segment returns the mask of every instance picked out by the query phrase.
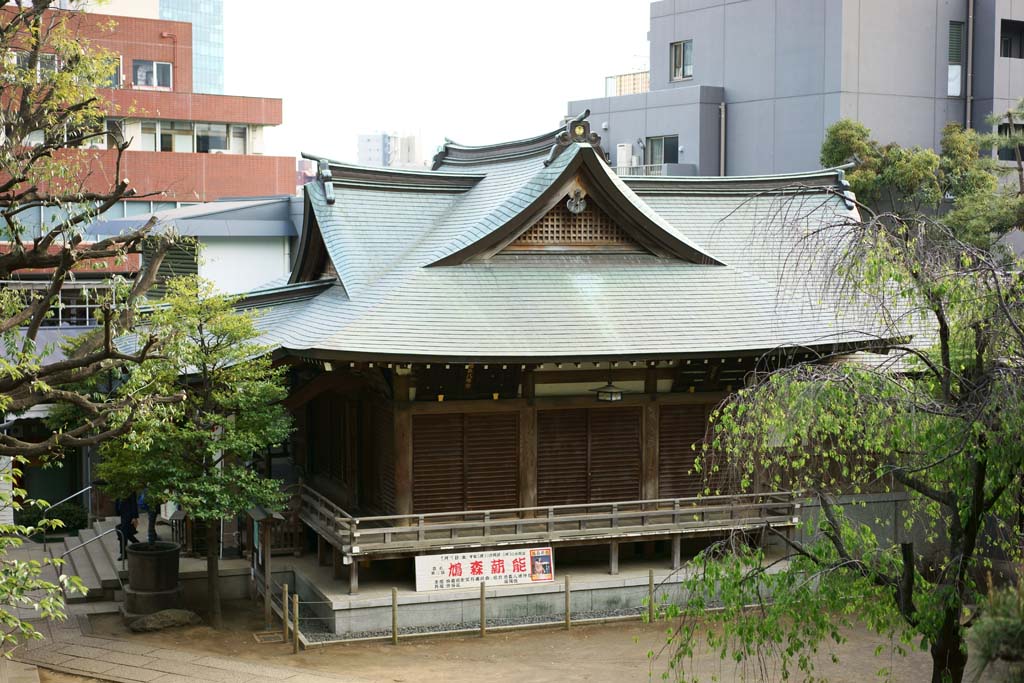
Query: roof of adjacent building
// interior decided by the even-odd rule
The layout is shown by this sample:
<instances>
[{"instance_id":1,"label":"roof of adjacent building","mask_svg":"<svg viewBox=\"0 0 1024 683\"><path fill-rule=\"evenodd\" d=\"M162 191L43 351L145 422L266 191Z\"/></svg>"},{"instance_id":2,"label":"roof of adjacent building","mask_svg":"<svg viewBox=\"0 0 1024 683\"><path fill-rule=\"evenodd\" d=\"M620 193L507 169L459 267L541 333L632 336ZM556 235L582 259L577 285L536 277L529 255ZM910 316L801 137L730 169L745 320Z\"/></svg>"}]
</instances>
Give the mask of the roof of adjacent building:
<instances>
[{"instance_id":1,"label":"roof of adjacent building","mask_svg":"<svg viewBox=\"0 0 1024 683\"><path fill-rule=\"evenodd\" d=\"M184 206L157 212L157 229L172 227L182 235L197 237L296 237L298 232L292 220L290 206L294 198L290 196L276 196L255 198L221 200ZM95 235L115 235L139 229L152 216L148 214L123 218L101 218L88 226L87 233Z\"/></svg>"},{"instance_id":2,"label":"roof of adjacent building","mask_svg":"<svg viewBox=\"0 0 1024 683\"><path fill-rule=\"evenodd\" d=\"M619 178L608 168L597 138L580 118L561 133L477 148L449 143L439 153L432 171L369 169L318 158L318 180L305 186L305 215L298 259L289 284L250 293L245 305L263 310L260 322L265 341L279 353L311 358L347 360L486 362L536 362L550 360L653 359L754 352L793 347L852 348L873 339L863 311L852 312L833 294L824 294L823 261L801 248L824 222L847 220L855 214L840 169L782 176L710 178ZM514 250L508 247L547 214L575 197L597 205L636 246L633 251L577 253Z\"/></svg>"}]
</instances>

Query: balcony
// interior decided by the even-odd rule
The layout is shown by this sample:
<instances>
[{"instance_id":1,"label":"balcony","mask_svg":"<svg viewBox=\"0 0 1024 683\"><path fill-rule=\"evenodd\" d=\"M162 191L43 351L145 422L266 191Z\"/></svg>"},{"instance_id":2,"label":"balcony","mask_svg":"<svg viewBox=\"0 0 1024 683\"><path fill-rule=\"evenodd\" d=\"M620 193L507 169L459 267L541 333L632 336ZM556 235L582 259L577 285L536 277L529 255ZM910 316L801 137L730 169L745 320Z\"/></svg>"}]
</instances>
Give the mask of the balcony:
<instances>
[{"instance_id":1,"label":"balcony","mask_svg":"<svg viewBox=\"0 0 1024 683\"><path fill-rule=\"evenodd\" d=\"M696 175L696 166L693 164L650 164L646 165L624 166L616 166L612 168L617 175L624 177L650 177L689 176Z\"/></svg>"}]
</instances>

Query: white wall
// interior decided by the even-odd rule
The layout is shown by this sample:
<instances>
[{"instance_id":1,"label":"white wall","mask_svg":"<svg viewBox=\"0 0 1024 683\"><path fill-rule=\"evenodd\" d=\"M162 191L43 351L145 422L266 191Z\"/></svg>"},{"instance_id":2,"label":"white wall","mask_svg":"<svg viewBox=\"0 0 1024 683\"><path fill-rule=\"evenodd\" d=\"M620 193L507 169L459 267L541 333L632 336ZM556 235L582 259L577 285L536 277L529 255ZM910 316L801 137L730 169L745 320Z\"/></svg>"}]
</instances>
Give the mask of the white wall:
<instances>
[{"instance_id":1,"label":"white wall","mask_svg":"<svg viewBox=\"0 0 1024 683\"><path fill-rule=\"evenodd\" d=\"M0 505L0 524L8 525L13 524L13 509L10 505L9 499L6 505ZM4 456L0 456L0 470L5 472L9 470L11 466L11 458ZM0 490L9 494L12 489L12 483L9 481L0 481Z\"/></svg>"},{"instance_id":2,"label":"white wall","mask_svg":"<svg viewBox=\"0 0 1024 683\"><path fill-rule=\"evenodd\" d=\"M199 266L199 276L214 282L218 289L226 293L243 293L289 273L289 250L288 239L284 237L202 237L203 248Z\"/></svg>"}]
</instances>

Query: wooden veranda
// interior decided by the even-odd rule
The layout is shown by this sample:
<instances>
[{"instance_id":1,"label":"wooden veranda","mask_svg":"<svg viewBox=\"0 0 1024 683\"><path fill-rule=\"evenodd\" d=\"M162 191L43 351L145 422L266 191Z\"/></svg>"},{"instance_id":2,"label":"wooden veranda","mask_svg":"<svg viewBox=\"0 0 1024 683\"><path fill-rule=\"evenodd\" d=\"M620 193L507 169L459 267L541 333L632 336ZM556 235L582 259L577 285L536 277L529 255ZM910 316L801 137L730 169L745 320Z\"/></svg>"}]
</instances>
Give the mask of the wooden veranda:
<instances>
[{"instance_id":1,"label":"wooden veranda","mask_svg":"<svg viewBox=\"0 0 1024 683\"><path fill-rule=\"evenodd\" d=\"M353 516L309 486L301 486L299 518L318 534L318 556L330 552L338 579L347 565L350 594L358 592L358 564L360 559L398 559L426 553L542 544L556 546L609 544L609 572L618 572L618 543L640 540L671 540L673 569L680 567L682 537L705 537L767 528L786 529L797 524L800 504L792 492L758 493L468 511L382 516Z\"/></svg>"}]
</instances>

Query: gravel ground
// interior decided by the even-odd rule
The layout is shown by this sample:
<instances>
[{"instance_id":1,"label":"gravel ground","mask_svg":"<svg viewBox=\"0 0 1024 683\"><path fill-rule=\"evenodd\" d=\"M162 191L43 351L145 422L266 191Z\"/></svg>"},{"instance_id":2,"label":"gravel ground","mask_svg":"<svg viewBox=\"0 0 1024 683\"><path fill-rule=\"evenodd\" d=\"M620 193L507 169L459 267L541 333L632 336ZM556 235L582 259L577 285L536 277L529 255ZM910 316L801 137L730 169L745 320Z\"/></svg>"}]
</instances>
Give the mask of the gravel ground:
<instances>
[{"instance_id":1,"label":"gravel ground","mask_svg":"<svg viewBox=\"0 0 1024 683\"><path fill-rule=\"evenodd\" d=\"M392 636L390 629L336 634L330 631L325 620L300 618L300 630L303 636L311 642L326 642L388 637ZM564 615L555 614L518 617L514 618L487 618L487 629L520 625L559 624L564 623ZM442 624L419 627L399 627L399 635L406 635L460 631L478 631L480 626L479 620L450 624ZM582 611L573 613L573 621L595 620L629 616L640 616L647 608L630 608L626 609L595 611Z\"/></svg>"}]
</instances>

